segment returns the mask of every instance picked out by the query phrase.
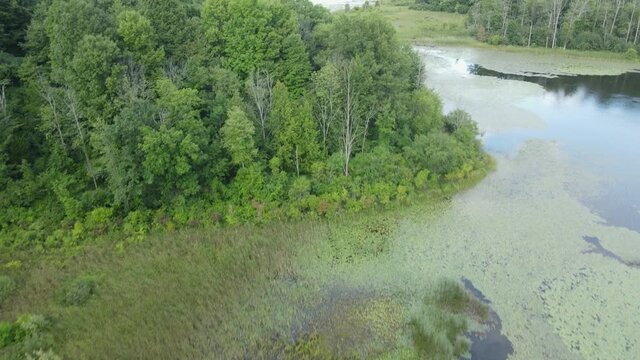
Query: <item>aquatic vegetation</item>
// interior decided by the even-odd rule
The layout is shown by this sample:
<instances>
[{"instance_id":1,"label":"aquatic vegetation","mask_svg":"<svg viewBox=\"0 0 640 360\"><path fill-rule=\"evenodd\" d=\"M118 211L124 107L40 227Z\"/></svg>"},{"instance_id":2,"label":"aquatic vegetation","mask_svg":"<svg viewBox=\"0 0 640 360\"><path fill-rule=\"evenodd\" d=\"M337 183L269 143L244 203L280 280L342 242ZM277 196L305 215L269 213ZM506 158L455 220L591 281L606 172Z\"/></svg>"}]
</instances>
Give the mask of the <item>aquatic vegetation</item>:
<instances>
[{"instance_id":1,"label":"aquatic vegetation","mask_svg":"<svg viewBox=\"0 0 640 360\"><path fill-rule=\"evenodd\" d=\"M392 237L392 233L397 225L397 220L394 219L392 215L387 216L383 215L382 216L370 215L372 216L363 217L352 222L344 223L329 227L330 231L327 239L331 249L331 255L333 263L350 263L359 262L365 260L370 260L387 253L390 245L389 242Z\"/></svg>"},{"instance_id":2,"label":"aquatic vegetation","mask_svg":"<svg viewBox=\"0 0 640 360\"><path fill-rule=\"evenodd\" d=\"M436 286L432 293L426 295L420 307L411 317L410 325L413 343L418 354L424 357L440 360L456 359L468 353L469 349L469 343L465 336L469 328L468 316L479 322L486 321L488 316L488 307L466 291L462 285L452 280L442 280Z\"/></svg>"}]
</instances>

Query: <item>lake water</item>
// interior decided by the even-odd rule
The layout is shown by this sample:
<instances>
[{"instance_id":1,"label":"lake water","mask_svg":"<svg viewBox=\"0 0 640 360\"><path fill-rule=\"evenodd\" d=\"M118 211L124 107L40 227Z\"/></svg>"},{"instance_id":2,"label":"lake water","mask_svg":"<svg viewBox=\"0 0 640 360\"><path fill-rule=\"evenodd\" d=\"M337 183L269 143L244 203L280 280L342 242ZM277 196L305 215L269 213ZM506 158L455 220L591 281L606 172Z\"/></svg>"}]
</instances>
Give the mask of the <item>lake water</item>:
<instances>
[{"instance_id":1,"label":"lake water","mask_svg":"<svg viewBox=\"0 0 640 360\"><path fill-rule=\"evenodd\" d=\"M430 271L467 278L490 299L503 324L502 332L514 343L511 359L640 359L640 291L637 285L640 277L640 141L640 73L629 73L617 76L577 76L531 73L531 60L524 56L517 63L521 71L514 71L513 58L502 66L499 54L485 50L417 47L426 65L426 84L441 94L446 110L461 108L471 113L478 122L486 149L497 159L497 171L476 187L454 198L451 207L434 219L408 220L405 226L413 243L403 245L422 255L410 256L416 262L434 261Z\"/></svg>"},{"instance_id":2,"label":"lake water","mask_svg":"<svg viewBox=\"0 0 640 360\"><path fill-rule=\"evenodd\" d=\"M608 223L640 231L640 143L640 72L634 72L605 76L577 75L550 76L546 74L510 74L488 69L475 64L468 66L469 74L496 77L502 79L528 82L539 85L545 90L544 94L524 98L516 104L545 120L545 128L535 131L521 131L490 136L485 139L486 148L492 152L513 153L527 139L536 138L559 141L576 163L603 176L601 193L582 199Z\"/></svg>"}]
</instances>

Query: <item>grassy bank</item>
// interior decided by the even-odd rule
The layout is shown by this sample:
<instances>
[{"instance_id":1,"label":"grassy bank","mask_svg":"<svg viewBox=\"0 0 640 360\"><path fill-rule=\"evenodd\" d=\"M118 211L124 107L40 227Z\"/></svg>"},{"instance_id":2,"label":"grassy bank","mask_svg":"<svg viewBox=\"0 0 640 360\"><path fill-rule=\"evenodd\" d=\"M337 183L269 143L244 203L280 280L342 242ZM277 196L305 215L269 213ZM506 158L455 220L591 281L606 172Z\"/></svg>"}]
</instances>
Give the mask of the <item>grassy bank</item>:
<instances>
[{"instance_id":1,"label":"grassy bank","mask_svg":"<svg viewBox=\"0 0 640 360\"><path fill-rule=\"evenodd\" d=\"M426 278L416 282L405 279L388 260L399 222L412 214L438 213L447 207L450 196L471 186L484 177L484 171L442 189L423 192L420 197L355 214L343 214L331 220L313 220L217 229L196 229L150 234L144 241L117 248L108 236L70 252L56 253L21 252L0 254L0 274L11 278L16 287L0 306L0 323L9 324L35 323L33 334L21 335L0 348L0 358L19 359L26 353L41 348L50 349L67 359L155 358L274 358L367 358L384 357L413 359L417 356L411 340L413 310L437 283L437 278ZM458 347L461 340L455 336L454 340Z\"/></svg>"}]
</instances>

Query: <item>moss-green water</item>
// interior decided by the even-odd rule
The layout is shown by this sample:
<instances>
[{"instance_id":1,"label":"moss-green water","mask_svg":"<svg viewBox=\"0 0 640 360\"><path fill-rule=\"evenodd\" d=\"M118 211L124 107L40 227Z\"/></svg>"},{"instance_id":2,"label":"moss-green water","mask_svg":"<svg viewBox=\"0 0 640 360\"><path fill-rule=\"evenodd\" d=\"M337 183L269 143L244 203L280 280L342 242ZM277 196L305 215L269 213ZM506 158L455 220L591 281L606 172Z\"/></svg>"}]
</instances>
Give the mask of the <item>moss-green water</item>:
<instances>
[{"instance_id":1,"label":"moss-green water","mask_svg":"<svg viewBox=\"0 0 640 360\"><path fill-rule=\"evenodd\" d=\"M392 249L397 262L417 277L427 274L468 277L490 299L502 320L503 332L514 343L513 359L636 359L640 353L640 304L634 300L640 297L640 269L626 264L637 262L640 251L640 233L609 225L580 199L598 196L603 175L576 163L563 144L552 140L528 140L513 153L497 155L497 171L476 187L455 198L451 206L436 218L421 216L407 217L399 227L397 247ZM479 121L480 128L489 133L516 134L521 129L533 130L546 128L545 121L517 105L522 98L540 96L543 90L538 86L521 82L471 76L463 72L457 73L447 59L463 58L468 52L444 48L424 52L429 82L443 97L448 107L464 107ZM562 65L560 60L543 70L529 60L514 61L506 54L502 60L477 54L467 62L478 62L483 65L508 63L520 71L547 71ZM604 248L620 257L622 262L592 251L594 246L584 241L584 236L597 237Z\"/></svg>"}]
</instances>

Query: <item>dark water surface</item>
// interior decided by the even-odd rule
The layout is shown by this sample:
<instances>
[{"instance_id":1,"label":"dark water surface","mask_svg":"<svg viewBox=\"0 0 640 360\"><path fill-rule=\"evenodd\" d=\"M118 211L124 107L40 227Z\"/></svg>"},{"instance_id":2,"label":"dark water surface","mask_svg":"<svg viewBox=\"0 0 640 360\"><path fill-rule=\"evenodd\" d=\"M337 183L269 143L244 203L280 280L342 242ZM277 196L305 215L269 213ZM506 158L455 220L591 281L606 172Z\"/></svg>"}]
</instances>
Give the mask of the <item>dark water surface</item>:
<instances>
[{"instance_id":1,"label":"dark water surface","mask_svg":"<svg viewBox=\"0 0 640 360\"><path fill-rule=\"evenodd\" d=\"M588 236L584 236L583 239L588 243L592 245L592 248L583 253L592 253L599 254L607 258L611 258L612 259L628 266L633 267L640 268L640 263L630 262L624 260L620 256L609 250L603 247L600 241L597 237Z\"/></svg>"},{"instance_id":2,"label":"dark water surface","mask_svg":"<svg viewBox=\"0 0 640 360\"><path fill-rule=\"evenodd\" d=\"M481 291L475 287L470 280L463 278L462 281L467 290L480 301L489 306L490 311L489 318L488 330L481 333L471 332L468 336L471 341L471 346L470 350L471 356L471 360L506 360L509 355L513 353L513 349L512 344L508 338L501 333L502 329L502 321L495 311L490 307L491 303Z\"/></svg>"},{"instance_id":3,"label":"dark water surface","mask_svg":"<svg viewBox=\"0 0 640 360\"><path fill-rule=\"evenodd\" d=\"M640 101L640 71L626 73L619 75L560 75L531 73L515 74L503 73L485 68L476 64L472 64L469 68L470 73L475 75L496 77L502 79L524 81L533 83L543 86L547 91L556 92L562 92L570 95L577 92L584 91L605 103L612 99L619 98L631 98L631 100L636 102Z\"/></svg>"},{"instance_id":4,"label":"dark water surface","mask_svg":"<svg viewBox=\"0 0 640 360\"><path fill-rule=\"evenodd\" d=\"M517 105L536 114L545 121L547 126L544 130L523 130L501 134L488 135L485 140L486 147L490 152L513 154L524 140L538 138L557 141L566 149L577 165L582 166L602 178L601 192L596 196L582 199L592 210L603 218L607 224L624 227L640 232L640 72L631 72L615 76L524 74L511 74L498 72L478 65L470 65L469 70L470 74L535 83L547 90L542 96L529 97Z\"/></svg>"}]
</instances>

